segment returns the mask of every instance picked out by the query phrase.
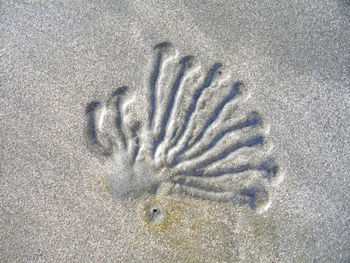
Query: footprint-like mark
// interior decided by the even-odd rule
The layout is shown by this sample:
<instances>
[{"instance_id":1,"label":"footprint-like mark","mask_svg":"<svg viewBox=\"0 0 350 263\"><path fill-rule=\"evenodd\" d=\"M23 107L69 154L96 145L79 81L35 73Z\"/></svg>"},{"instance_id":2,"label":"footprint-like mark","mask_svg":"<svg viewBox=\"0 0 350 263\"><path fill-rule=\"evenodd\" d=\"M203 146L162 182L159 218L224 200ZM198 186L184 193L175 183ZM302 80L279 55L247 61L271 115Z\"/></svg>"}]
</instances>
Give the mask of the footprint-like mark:
<instances>
[{"instance_id":1,"label":"footprint-like mark","mask_svg":"<svg viewBox=\"0 0 350 263\"><path fill-rule=\"evenodd\" d=\"M202 199L227 202L235 204L247 204L259 213L265 211L270 203L269 192L273 183L279 181L279 167L271 157L271 147L266 141L268 129L258 112L244 113L243 107L247 100L249 93L241 81L232 81L228 75L224 74L220 63L214 63L205 74L193 56L178 57L176 51L170 43L164 42L154 47L155 55L153 68L147 84L148 105L140 105L128 91L126 86L116 89L106 103L94 101L87 106L89 140L91 148L94 152L108 157L112 165L112 171L108 176L114 196L124 199L130 199L148 192L153 194L155 198L173 194L186 195ZM151 222L157 222L163 218L166 208L153 206L148 204L146 210L146 217ZM129 114L124 105L141 108L147 115L143 121L136 121L135 116Z\"/></svg>"}]
</instances>

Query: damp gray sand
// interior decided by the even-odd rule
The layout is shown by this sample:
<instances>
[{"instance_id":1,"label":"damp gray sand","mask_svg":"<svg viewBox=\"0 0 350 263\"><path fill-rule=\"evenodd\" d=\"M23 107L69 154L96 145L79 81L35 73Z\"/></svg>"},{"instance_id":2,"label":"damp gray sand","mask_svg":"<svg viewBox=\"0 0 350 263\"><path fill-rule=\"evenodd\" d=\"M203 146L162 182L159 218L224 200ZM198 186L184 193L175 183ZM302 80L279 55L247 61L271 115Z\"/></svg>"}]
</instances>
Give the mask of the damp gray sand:
<instances>
[{"instance_id":1,"label":"damp gray sand","mask_svg":"<svg viewBox=\"0 0 350 263\"><path fill-rule=\"evenodd\" d=\"M194 1L169 4L149 1L107 2L22 2L9 1L0 5L1 37L1 113L0 190L1 196L0 219L0 262L86 262L313 262L347 262L350 258L350 186L349 137L350 132L349 51L349 5L347 1L311 1L276 3L269 1L249 3L245 1L198 3ZM248 152L228 151L224 153L240 152L235 160L206 171L198 169L198 163L187 162L178 177L172 176L175 170L170 166L180 167L185 159L201 157L206 141L210 146L210 135L217 136L228 125L219 121L226 112L239 123L256 118L262 121L260 127L235 136L244 144L255 138L264 138L264 145L257 139L250 143L255 146L262 145L262 149L249 148ZM194 69L199 69L198 79L190 75L194 87L205 83L205 76L219 62L223 72L215 88L208 88L191 111L197 88L185 92L180 89L174 95L171 88L177 85L160 85L166 89L154 89L153 94L165 100L164 105L152 100L152 73L157 72L155 46L163 42L170 42L175 52L164 68L164 83L175 83L181 69L180 58L193 56ZM218 176L221 170L239 172L228 165L248 161L251 167L278 167L278 174L285 178L270 186L269 181L255 189L256 197L237 181L216 184L196 178L211 171ZM112 118L119 148L127 147L130 158L111 150L119 159L112 161L108 158L110 128L100 130L98 141L90 129L98 125L88 117L100 118L103 107L113 105L112 116L118 116L118 111L131 115L119 122ZM128 173L130 168L117 165L123 162L140 163L136 141L145 142L147 133L141 124L147 121L152 133L149 152L155 158L143 159L146 164L165 164L158 176L148 167L137 166L138 171L144 171L146 177L138 176L138 184L127 175L124 188L120 176ZM246 91L238 100L232 98L233 110L217 107L224 102L235 83ZM164 152L176 136L183 137L183 143L169 152L169 157L164 159ZM251 198L258 200L268 201L268 209L256 210ZM176 119L184 130L172 135L172 124ZM176 112L178 97L183 94L183 109ZM251 173L249 178L260 178L262 169ZM265 157L274 162L272 166L261 166ZM214 162L219 157L208 153L207 158ZM229 199L219 191L229 189ZM228 148L231 138L220 149ZM202 115L195 113L197 108L203 110ZM165 187L163 192L158 189L159 184ZM127 86L127 91L115 92ZM200 170L203 174L188 173Z\"/></svg>"}]
</instances>

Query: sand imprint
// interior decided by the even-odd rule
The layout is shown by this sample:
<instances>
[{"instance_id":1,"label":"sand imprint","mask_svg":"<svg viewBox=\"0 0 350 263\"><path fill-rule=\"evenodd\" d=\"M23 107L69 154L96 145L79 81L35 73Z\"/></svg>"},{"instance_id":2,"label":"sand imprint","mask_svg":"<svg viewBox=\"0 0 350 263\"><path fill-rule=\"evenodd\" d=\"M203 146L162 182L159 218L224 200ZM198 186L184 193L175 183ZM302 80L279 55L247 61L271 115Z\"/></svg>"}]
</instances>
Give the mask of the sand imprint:
<instances>
[{"instance_id":1,"label":"sand imprint","mask_svg":"<svg viewBox=\"0 0 350 263\"><path fill-rule=\"evenodd\" d=\"M178 57L177 52L170 43L164 42L154 47L155 55L152 72L147 84L148 105L139 105L126 86L117 89L105 103L94 101L87 106L86 111L88 118L89 144L94 152L107 157L111 164L112 170L108 177L112 192L118 198L126 200L132 199L145 193L151 193L156 198L173 194L185 195L197 198L239 204L247 204L259 213L265 211L270 205L269 191L271 187L280 181L279 167L270 156L272 148L266 141L268 127L257 112L243 113L242 108L249 97L249 92L241 81L232 81L229 75L222 72L223 65L216 63L204 74L195 58L191 56ZM163 219L166 209L146 204L146 218L152 223ZM127 112L130 107L141 107L147 116L143 121L136 121L135 117Z\"/></svg>"}]
</instances>

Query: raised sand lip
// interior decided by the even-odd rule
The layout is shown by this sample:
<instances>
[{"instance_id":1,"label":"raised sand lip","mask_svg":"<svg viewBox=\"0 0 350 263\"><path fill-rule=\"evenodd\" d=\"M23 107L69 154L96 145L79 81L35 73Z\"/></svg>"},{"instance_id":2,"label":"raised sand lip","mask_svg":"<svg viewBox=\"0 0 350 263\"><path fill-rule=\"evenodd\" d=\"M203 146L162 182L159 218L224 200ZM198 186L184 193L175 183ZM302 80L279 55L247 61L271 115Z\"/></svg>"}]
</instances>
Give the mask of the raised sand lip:
<instances>
[{"instance_id":1,"label":"raised sand lip","mask_svg":"<svg viewBox=\"0 0 350 263\"><path fill-rule=\"evenodd\" d=\"M349 1L305 1L236 1L199 3L195 1L172 2L134 1L119 3L112 1L86 3L82 1L8 1L0 5L1 60L0 65L0 137L1 141L0 160L0 262L28 261L35 262L106 262L110 261L131 262L233 262L347 262L350 257L349 233L350 215L349 136L350 132L349 55ZM115 89L127 84L138 95L136 103L147 105L145 78L151 68L152 47L163 41L169 41L178 49L178 53L195 56L207 70L219 60L232 74L232 80L242 80L251 93L245 111L258 111L269 123L268 139L273 143L276 161L285 174L284 180L272 194L272 203L267 213L259 214L244 207L233 207L228 204L188 197L168 196L155 200L148 196L128 204L111 197L105 175L111 171L90 153L86 144L86 121L85 108L91 100L106 101ZM159 221L152 214L146 221L141 213L159 202L160 207L168 207L166 217ZM133 114L143 116L137 110Z\"/></svg>"}]
</instances>

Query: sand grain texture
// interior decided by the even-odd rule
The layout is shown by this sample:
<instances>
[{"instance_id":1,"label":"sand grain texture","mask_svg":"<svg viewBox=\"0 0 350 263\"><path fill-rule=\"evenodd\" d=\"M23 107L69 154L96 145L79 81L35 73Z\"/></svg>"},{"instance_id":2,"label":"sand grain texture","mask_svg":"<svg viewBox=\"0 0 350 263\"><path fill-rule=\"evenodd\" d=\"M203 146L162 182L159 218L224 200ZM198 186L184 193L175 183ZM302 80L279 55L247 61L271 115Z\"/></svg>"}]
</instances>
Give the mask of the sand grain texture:
<instances>
[{"instance_id":1,"label":"sand grain texture","mask_svg":"<svg viewBox=\"0 0 350 263\"><path fill-rule=\"evenodd\" d=\"M77 1L0 1L0 202L0 262L350 262L350 93L349 64L350 44L349 16L350 6L348 1L306 1L212 1L208 2L184 1L170 3L159 1L91 2ZM270 131L268 136L274 147L274 155L285 177L272 194L272 205L268 211L260 215L244 207L184 197L170 197L160 201L169 208L169 217L160 225L148 225L141 216L142 202L136 201L127 205L114 199L108 191L105 180L109 168L89 151L86 142L86 105L93 100L105 101L116 88L127 84L141 99L138 103L147 103L144 93L154 45L169 40L181 54L194 55L207 68L220 61L232 75L232 79L243 81L252 93L245 111L256 110L269 122Z\"/></svg>"}]
</instances>

